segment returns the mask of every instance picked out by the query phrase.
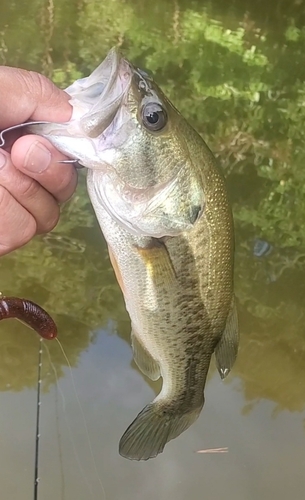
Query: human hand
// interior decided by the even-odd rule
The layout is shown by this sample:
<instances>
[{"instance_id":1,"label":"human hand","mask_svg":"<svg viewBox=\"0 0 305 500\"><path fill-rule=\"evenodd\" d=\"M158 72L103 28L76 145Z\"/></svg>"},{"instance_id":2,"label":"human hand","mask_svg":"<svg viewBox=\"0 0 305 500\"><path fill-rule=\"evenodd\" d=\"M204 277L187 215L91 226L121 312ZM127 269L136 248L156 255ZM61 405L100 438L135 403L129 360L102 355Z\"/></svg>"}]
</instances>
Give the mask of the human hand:
<instances>
[{"instance_id":1,"label":"human hand","mask_svg":"<svg viewBox=\"0 0 305 500\"><path fill-rule=\"evenodd\" d=\"M0 256L6 254L28 242L36 234L47 232L53 229L58 222L60 211L59 203L67 201L75 190L77 183L77 173L73 165L56 163L67 158L59 152L45 139L34 135L16 136L12 134L8 143L0 152ZM58 122L64 122L69 120L73 110L68 102L69 97L64 91L60 90L49 80L40 74L15 68L0 66L0 130L30 120L42 120Z\"/></svg>"}]
</instances>

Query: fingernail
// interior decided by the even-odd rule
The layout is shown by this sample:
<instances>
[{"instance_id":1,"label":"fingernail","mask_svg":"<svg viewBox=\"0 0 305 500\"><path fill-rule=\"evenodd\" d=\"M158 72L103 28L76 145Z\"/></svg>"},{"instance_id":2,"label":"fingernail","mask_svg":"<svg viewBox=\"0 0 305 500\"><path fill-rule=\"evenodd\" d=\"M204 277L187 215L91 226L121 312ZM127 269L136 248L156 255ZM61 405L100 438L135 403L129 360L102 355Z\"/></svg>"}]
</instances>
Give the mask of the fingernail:
<instances>
[{"instance_id":1,"label":"fingernail","mask_svg":"<svg viewBox=\"0 0 305 500\"><path fill-rule=\"evenodd\" d=\"M29 172L34 173L41 173L47 169L51 162L51 154L46 147L37 141L29 148L29 149L25 159L24 168L28 170Z\"/></svg>"},{"instance_id":2,"label":"fingernail","mask_svg":"<svg viewBox=\"0 0 305 500\"><path fill-rule=\"evenodd\" d=\"M0 150L0 169L4 167L6 163L7 159L7 158Z\"/></svg>"}]
</instances>

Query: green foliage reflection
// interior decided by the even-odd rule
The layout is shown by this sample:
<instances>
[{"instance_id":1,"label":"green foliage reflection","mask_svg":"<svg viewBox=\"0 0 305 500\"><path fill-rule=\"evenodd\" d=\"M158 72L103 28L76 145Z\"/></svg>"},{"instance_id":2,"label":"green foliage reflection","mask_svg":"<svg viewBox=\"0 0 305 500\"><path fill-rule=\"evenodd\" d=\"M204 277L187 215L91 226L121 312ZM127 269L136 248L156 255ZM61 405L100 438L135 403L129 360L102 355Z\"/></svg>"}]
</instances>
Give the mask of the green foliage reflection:
<instances>
[{"instance_id":1,"label":"green foliage reflection","mask_svg":"<svg viewBox=\"0 0 305 500\"><path fill-rule=\"evenodd\" d=\"M54 1L35 0L28 5L19 1L0 5L0 60L4 63L43 71L62 87L93 70L113 44L120 45L128 57L140 66L149 69L177 107L196 128L217 155L226 175L233 205L237 231L236 288L242 319L242 350L235 370L243 378L246 398L267 397L292 410L303 409L305 401L304 391L296 389L295 378L303 379L304 324L305 231L303 221L305 210L304 128L305 114L305 30L302 26L303 3L281 2L276 11L267 2L233 1L227 6L221 1L206 2L167 1L143 2L138 0L102 2L98 0ZM75 364L80 353L91 340L91 332L98 326L107 326L110 318L126 326L118 331L126 335L128 328L122 298L114 279L106 251L82 182L77 194L64 210L61 222L52 236L37 239L27 247L0 260L1 288L5 293L21 293L35 299L59 320L63 344L69 348L70 361ZM27 336L21 341L21 333L8 336L2 332L5 353L17 348L20 363L28 363L33 353L28 346L37 344ZM252 244L256 236L271 241L276 250L266 260L253 257ZM4 390L13 356L4 353L0 381L0 389ZM287 391L272 391L273 385L284 382L277 379L281 364L285 367ZM34 372L12 384L16 389L33 384L36 376ZM263 391L259 379L262 372L270 381L270 390ZM248 359L259 359L262 364L248 363Z\"/></svg>"}]
</instances>

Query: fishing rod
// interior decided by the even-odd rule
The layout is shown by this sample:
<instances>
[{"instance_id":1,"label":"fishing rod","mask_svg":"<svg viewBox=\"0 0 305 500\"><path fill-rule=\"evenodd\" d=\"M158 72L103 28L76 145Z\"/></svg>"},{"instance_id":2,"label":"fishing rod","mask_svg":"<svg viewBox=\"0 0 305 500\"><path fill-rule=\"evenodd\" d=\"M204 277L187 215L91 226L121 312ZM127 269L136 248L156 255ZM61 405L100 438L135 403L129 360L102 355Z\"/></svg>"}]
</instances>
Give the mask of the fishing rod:
<instances>
[{"instance_id":1,"label":"fishing rod","mask_svg":"<svg viewBox=\"0 0 305 500\"><path fill-rule=\"evenodd\" d=\"M41 397L41 381L42 359L42 337L39 340L38 365L37 388L37 396L36 419L35 444L35 454L34 477L34 500L38 500L39 471L39 451L40 429L40 419Z\"/></svg>"}]
</instances>

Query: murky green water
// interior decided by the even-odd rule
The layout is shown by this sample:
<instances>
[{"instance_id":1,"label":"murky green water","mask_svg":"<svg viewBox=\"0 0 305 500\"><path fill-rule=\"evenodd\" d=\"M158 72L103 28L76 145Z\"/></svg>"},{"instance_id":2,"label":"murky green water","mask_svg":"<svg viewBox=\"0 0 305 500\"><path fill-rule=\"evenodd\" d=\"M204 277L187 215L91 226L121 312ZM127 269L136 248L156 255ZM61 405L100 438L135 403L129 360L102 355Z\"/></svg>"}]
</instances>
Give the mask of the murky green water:
<instances>
[{"instance_id":1,"label":"murky green water","mask_svg":"<svg viewBox=\"0 0 305 500\"><path fill-rule=\"evenodd\" d=\"M120 457L117 449L120 436L140 409L151 400L158 387L149 384L134 367L129 343L129 324L120 292L114 278L103 239L90 206L82 177L77 194L64 209L61 223L51 235L38 238L21 250L0 260L1 290L7 294L25 295L38 302L54 315L59 325L59 336L71 364L78 402L67 363L57 343L45 343L50 351L43 350L43 385L39 466L39 500L82 500L86 499L151 500L218 500L222 498L238 500L300 500L304 498L305 436L305 229L305 148L304 139L305 105L305 4L302 0L277 2L216 0L212 2L164 1L36 0L27 2L17 1L0 3L0 63L43 71L62 87L93 69L104 57L110 46L119 42L129 58L139 65L153 71L157 80L176 105L204 137L225 170L234 210L236 226L236 284L241 326L241 347L237 363L226 383L220 381L213 364L206 390L206 404L199 420L185 433L167 446L163 455L146 463L134 463ZM39 343L34 334L14 322L1 323L0 348L0 475L1 497L10 500L33 499L37 364ZM255 237L273 244L271 254L259 257L252 254ZM228 453L204 455L195 453L202 448L228 447Z\"/></svg>"}]
</instances>

